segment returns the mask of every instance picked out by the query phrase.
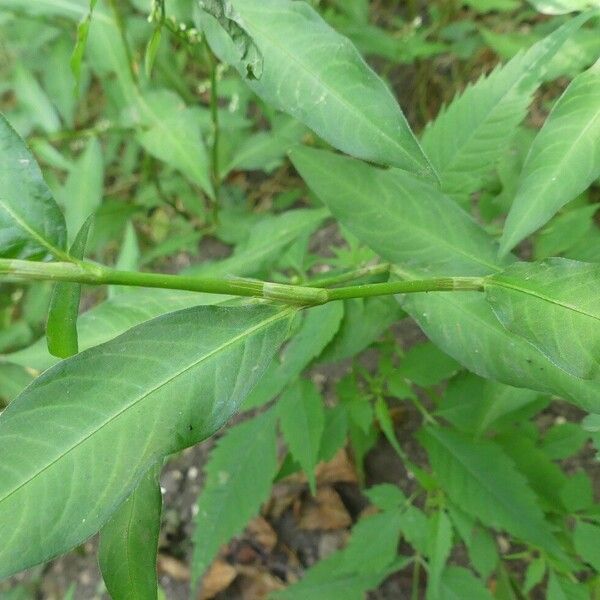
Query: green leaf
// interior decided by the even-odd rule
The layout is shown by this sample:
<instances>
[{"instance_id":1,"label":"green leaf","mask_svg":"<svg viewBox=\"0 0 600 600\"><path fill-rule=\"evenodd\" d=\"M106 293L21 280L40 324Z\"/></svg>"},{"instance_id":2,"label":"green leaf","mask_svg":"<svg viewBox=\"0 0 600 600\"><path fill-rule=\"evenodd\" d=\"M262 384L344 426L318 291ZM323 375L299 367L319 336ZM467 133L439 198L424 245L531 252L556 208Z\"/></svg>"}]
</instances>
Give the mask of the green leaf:
<instances>
[{"instance_id":1,"label":"green leaf","mask_svg":"<svg viewBox=\"0 0 600 600\"><path fill-rule=\"evenodd\" d=\"M594 504L592 483L588 475L584 471L579 471L567 480L560 490L560 495L562 503L570 514L588 509Z\"/></svg>"},{"instance_id":2,"label":"green leaf","mask_svg":"<svg viewBox=\"0 0 600 600\"><path fill-rule=\"evenodd\" d=\"M461 368L456 361L444 353L431 343L427 342L412 346L408 351L401 359L397 372L407 379L422 387L428 387L438 384L454 375Z\"/></svg>"},{"instance_id":3,"label":"green leaf","mask_svg":"<svg viewBox=\"0 0 600 600\"><path fill-rule=\"evenodd\" d=\"M103 578L110 596L114 600L156 600L158 595L157 560L162 500L159 477L162 465L159 463L151 468L143 477L131 495L117 510L101 531L98 553L98 559Z\"/></svg>"},{"instance_id":4,"label":"green leaf","mask_svg":"<svg viewBox=\"0 0 600 600\"><path fill-rule=\"evenodd\" d=\"M228 431L213 451L205 468L206 478L202 492L198 499L198 510L194 540L194 553L192 561L193 579L194 584L202 576L217 554L220 547L241 531L258 512L263 502L267 500L278 468L277 449L276 410L271 410Z\"/></svg>"},{"instance_id":5,"label":"green leaf","mask_svg":"<svg viewBox=\"0 0 600 600\"><path fill-rule=\"evenodd\" d=\"M565 423L553 425L544 435L542 443L542 450L548 457L554 460L564 460L578 453L582 449L589 436L578 423Z\"/></svg>"},{"instance_id":6,"label":"green leaf","mask_svg":"<svg viewBox=\"0 0 600 600\"><path fill-rule=\"evenodd\" d=\"M574 582L566 578L551 571L549 577L547 595L547 600L590 600L590 595L585 586L578 582Z\"/></svg>"},{"instance_id":7,"label":"green leaf","mask_svg":"<svg viewBox=\"0 0 600 600\"><path fill-rule=\"evenodd\" d=\"M593 67L575 78L555 105L544 126L535 139L527 157L520 180L518 191L507 218L500 244L500 253L505 253L552 218L561 208L588 188L600 175L600 60Z\"/></svg>"},{"instance_id":8,"label":"green leaf","mask_svg":"<svg viewBox=\"0 0 600 600\"><path fill-rule=\"evenodd\" d=\"M363 491L364 495L378 508L384 511L391 511L399 508L404 505L407 501L406 497L403 493L397 486L390 484L379 484Z\"/></svg>"},{"instance_id":9,"label":"green leaf","mask_svg":"<svg viewBox=\"0 0 600 600\"><path fill-rule=\"evenodd\" d=\"M460 433L438 428L426 428L422 434L422 440L427 450L435 476L450 499L468 513L478 518L485 525L505 530L515 536L559 556L563 553L540 509L533 493L522 476L515 468L512 462L496 443L486 440L473 440Z\"/></svg>"},{"instance_id":10,"label":"green leaf","mask_svg":"<svg viewBox=\"0 0 600 600\"><path fill-rule=\"evenodd\" d=\"M456 275L476 275L500 270L495 243L471 218L454 203L438 192L400 171L382 171L359 162L328 153L300 148L292 152L292 159L302 176L343 225L385 259L398 265L404 278ZM569 399L590 411L598 411L600 387L597 383L584 381L555 366L547 357L521 337L509 333L498 321L490 305L481 293L441 294L410 294L400 300L403 306L417 322L429 338L445 352L475 373L517 387L525 387L553 393Z\"/></svg>"},{"instance_id":11,"label":"green leaf","mask_svg":"<svg viewBox=\"0 0 600 600\"><path fill-rule=\"evenodd\" d=\"M78 353L78 344L77 323L81 293L81 284L61 282L56 284L54 288L49 308L46 335L49 352L54 356L61 358L67 358ZM83 225L76 238L71 248L70 254L73 258L80 259L84 257L89 231L92 222L89 218Z\"/></svg>"},{"instance_id":12,"label":"green leaf","mask_svg":"<svg viewBox=\"0 0 600 600\"><path fill-rule=\"evenodd\" d=\"M440 177L444 191L453 194L469 194L480 189L486 174L491 171L511 140L512 134L525 116L533 94L541 82L548 63L573 33L588 19L590 15L582 15L573 19L525 52L518 55L505 66L497 69L490 76L481 79L453 101L426 130L423 137L423 146Z\"/></svg>"},{"instance_id":13,"label":"green leaf","mask_svg":"<svg viewBox=\"0 0 600 600\"><path fill-rule=\"evenodd\" d=\"M214 434L231 416L265 370L288 330L291 312L260 306L223 308L203 306L169 314L132 329L115 340L70 358L44 373L0 414L0 437L3 441L3 460L0 466L0 538L6 542L0 547L0 577L4 577L65 552L97 532L132 491L150 467L167 456Z\"/></svg>"},{"instance_id":14,"label":"green leaf","mask_svg":"<svg viewBox=\"0 0 600 600\"><path fill-rule=\"evenodd\" d=\"M81 80L81 66L87 43L90 25L95 8L97 4L97 0L89 0L89 11L80 22L77 28L76 43L71 56L70 64L71 70L75 79L75 93L78 94Z\"/></svg>"},{"instance_id":15,"label":"green leaf","mask_svg":"<svg viewBox=\"0 0 600 600\"><path fill-rule=\"evenodd\" d=\"M280 426L285 440L292 455L302 468L308 479L312 493L316 494L316 481L315 468L318 461L318 455L325 422L323 399L312 382L302 379L287 389L282 395L277 405L277 409L280 420Z\"/></svg>"},{"instance_id":16,"label":"green leaf","mask_svg":"<svg viewBox=\"0 0 600 600\"><path fill-rule=\"evenodd\" d=\"M578 521L575 527L573 538L576 550L583 560L591 565L597 572L600 571L600 553L598 543L600 536L600 527L596 525L582 521Z\"/></svg>"},{"instance_id":17,"label":"green leaf","mask_svg":"<svg viewBox=\"0 0 600 600\"><path fill-rule=\"evenodd\" d=\"M320 357L321 362L336 362L355 356L382 336L384 332L388 330L390 326L401 318L403 313L397 302L392 297L376 297L372 298L358 298L350 300L344 302L344 316L338 333Z\"/></svg>"},{"instance_id":18,"label":"green leaf","mask_svg":"<svg viewBox=\"0 0 600 600\"><path fill-rule=\"evenodd\" d=\"M429 559L429 567L427 585L427 600L443 600L447 597L441 593L442 589L442 584L441 580L444 569L452 548L453 542L453 531L451 522L445 512L440 510L435 513L430 521L429 549L428 553Z\"/></svg>"},{"instance_id":19,"label":"green leaf","mask_svg":"<svg viewBox=\"0 0 600 600\"><path fill-rule=\"evenodd\" d=\"M33 376L29 371L22 367L8 362L0 362L0 408L2 408L16 397L33 380Z\"/></svg>"},{"instance_id":20,"label":"green leaf","mask_svg":"<svg viewBox=\"0 0 600 600\"><path fill-rule=\"evenodd\" d=\"M499 320L508 330L522 336L542 352L557 366L578 377L590 379L600 377L600 265L557 258L538 263L517 263L485 280L486 296Z\"/></svg>"},{"instance_id":21,"label":"green leaf","mask_svg":"<svg viewBox=\"0 0 600 600\"><path fill-rule=\"evenodd\" d=\"M91 138L84 151L76 162L68 177L66 182L59 195L59 199L64 209L69 236L72 242L86 221L96 210L100 206L103 196L104 168L102 148L97 138Z\"/></svg>"},{"instance_id":22,"label":"green leaf","mask_svg":"<svg viewBox=\"0 0 600 600\"><path fill-rule=\"evenodd\" d=\"M442 598L445 600L464 600L467 598L470 600L492 600L492 595L479 579L477 579L469 570L459 567L448 567L442 575L441 584Z\"/></svg>"},{"instance_id":23,"label":"green leaf","mask_svg":"<svg viewBox=\"0 0 600 600\"><path fill-rule=\"evenodd\" d=\"M298 146L290 154L294 165L308 185L348 229L381 256L397 265L408 265L446 276L457 274L468 275L486 274L497 267L497 247L491 239L475 222L471 217L437 189L403 171L395 169L381 170L361 162L328 152Z\"/></svg>"},{"instance_id":24,"label":"green leaf","mask_svg":"<svg viewBox=\"0 0 600 600\"><path fill-rule=\"evenodd\" d=\"M202 135L199 117L195 109L185 107L180 99L175 93L165 90L159 90L137 97L137 117L142 130L137 136L138 141L148 153L179 171L211 196L213 192L210 176L210 163Z\"/></svg>"},{"instance_id":25,"label":"green leaf","mask_svg":"<svg viewBox=\"0 0 600 600\"><path fill-rule=\"evenodd\" d=\"M64 219L48 187L44 181L39 167L24 142L14 130L2 114L0 114L0 157L3 165L0 171L0 257L35 260L42 260L52 256L56 258L65 258L66 228Z\"/></svg>"},{"instance_id":26,"label":"green leaf","mask_svg":"<svg viewBox=\"0 0 600 600\"><path fill-rule=\"evenodd\" d=\"M430 166L395 99L384 82L369 68L352 44L328 25L307 3L288 0L237 0L235 4L236 22L243 22L244 31L250 36L264 59L263 73L259 80L246 81L253 91L271 106L288 113L308 126L329 143L347 153L373 162L401 167L430 177L434 177ZM247 65L238 59L234 48L224 52L221 31L213 17L205 14L200 22L213 48L224 59L233 63L243 76L247 76Z\"/></svg>"},{"instance_id":27,"label":"green leaf","mask_svg":"<svg viewBox=\"0 0 600 600\"><path fill-rule=\"evenodd\" d=\"M300 374L314 359L318 357L336 333L343 315L343 305L340 301L309 309L304 316L300 327L282 353L279 360L274 360L270 366L265 377L244 402L244 410L264 405L284 390L285 386L296 379Z\"/></svg>"},{"instance_id":28,"label":"green leaf","mask_svg":"<svg viewBox=\"0 0 600 600\"><path fill-rule=\"evenodd\" d=\"M525 594L529 594L533 588L537 586L543 580L546 570L546 565L545 560L541 558L536 558L528 566L525 575L523 590Z\"/></svg>"}]
</instances>

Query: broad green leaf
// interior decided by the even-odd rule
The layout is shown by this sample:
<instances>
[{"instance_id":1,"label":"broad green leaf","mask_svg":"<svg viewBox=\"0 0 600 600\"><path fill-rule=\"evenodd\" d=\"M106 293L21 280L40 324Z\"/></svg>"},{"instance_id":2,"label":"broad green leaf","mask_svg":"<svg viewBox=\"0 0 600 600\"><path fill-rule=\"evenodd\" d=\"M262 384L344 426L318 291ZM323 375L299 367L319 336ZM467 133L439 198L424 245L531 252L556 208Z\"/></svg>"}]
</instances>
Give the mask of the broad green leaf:
<instances>
[{"instance_id":1,"label":"broad green leaf","mask_svg":"<svg viewBox=\"0 0 600 600\"><path fill-rule=\"evenodd\" d=\"M257 515L262 504L268 499L272 483L278 469L277 448L276 410L271 410L228 431L213 451L205 469L206 479L198 501L192 565L194 584L203 575L217 554L221 546L243 530L253 516Z\"/></svg>"},{"instance_id":2,"label":"broad green leaf","mask_svg":"<svg viewBox=\"0 0 600 600\"><path fill-rule=\"evenodd\" d=\"M308 185L348 229L380 255L396 265L408 265L448 276L460 274L486 274L497 267L497 246L470 216L437 189L401 170L381 170L361 162L325 151L299 147L290 152L292 161Z\"/></svg>"},{"instance_id":3,"label":"broad green leaf","mask_svg":"<svg viewBox=\"0 0 600 600\"><path fill-rule=\"evenodd\" d=\"M3 0L2 5L2 10L12 10L36 16L59 16L69 18L74 20L84 18L88 13L90 0L37 0L33 3L28 0ZM95 13L95 17L107 21L110 19L101 6Z\"/></svg>"},{"instance_id":4,"label":"broad green leaf","mask_svg":"<svg viewBox=\"0 0 600 600\"><path fill-rule=\"evenodd\" d=\"M568 479L560 491L561 502L570 514L591 508L594 503L594 496L592 487L592 483L589 476L584 471L579 471Z\"/></svg>"},{"instance_id":5,"label":"broad green leaf","mask_svg":"<svg viewBox=\"0 0 600 600\"><path fill-rule=\"evenodd\" d=\"M166 313L202 305L221 304L232 297L172 290L148 289L128 289L124 292L98 305L79 317L78 326L79 350L85 350L106 342L123 333L130 328ZM46 341L41 339L30 347L6 356L7 361L41 372L59 361L48 352Z\"/></svg>"},{"instance_id":6,"label":"broad green leaf","mask_svg":"<svg viewBox=\"0 0 600 600\"><path fill-rule=\"evenodd\" d=\"M263 380L246 399L243 408L248 409L264 405L283 391L288 383L293 382L312 361L317 358L336 333L343 316L343 303L335 302L314 308L307 311L299 328L283 351L280 357L272 362Z\"/></svg>"},{"instance_id":7,"label":"broad green leaf","mask_svg":"<svg viewBox=\"0 0 600 600\"><path fill-rule=\"evenodd\" d=\"M422 387L432 386L438 384L456 374L460 367L456 361L438 349L436 346L429 342L421 343L411 347L401 359L397 371L400 375Z\"/></svg>"},{"instance_id":8,"label":"broad green leaf","mask_svg":"<svg viewBox=\"0 0 600 600\"><path fill-rule=\"evenodd\" d=\"M558 210L588 188L600 175L600 60L593 67L575 78L558 101L532 144L523 169L517 194L509 212L500 244L500 253L505 253L552 218Z\"/></svg>"},{"instance_id":9,"label":"broad green leaf","mask_svg":"<svg viewBox=\"0 0 600 600\"><path fill-rule=\"evenodd\" d=\"M578 453L582 448L586 442L589 436L583 428L579 424L567 422L556 424L546 431L542 441L541 447L545 455L554 460L564 460Z\"/></svg>"},{"instance_id":10,"label":"broad green leaf","mask_svg":"<svg viewBox=\"0 0 600 600\"><path fill-rule=\"evenodd\" d=\"M13 129L4 116L0 115L0 257L35 260L40 260L53 256L57 258L65 258L66 228L64 219L48 187L44 181L40 169L23 141Z\"/></svg>"},{"instance_id":11,"label":"broad green leaf","mask_svg":"<svg viewBox=\"0 0 600 600\"><path fill-rule=\"evenodd\" d=\"M117 510L101 531L98 553L98 559L103 578L111 598L115 600L156 600L158 595L157 560L162 500L159 477L162 464L158 463L145 474L131 495Z\"/></svg>"},{"instance_id":12,"label":"broad green leaf","mask_svg":"<svg viewBox=\"0 0 600 600\"><path fill-rule=\"evenodd\" d=\"M318 455L325 422L323 399L312 382L302 379L287 389L282 395L277 405L277 409L280 420L280 425L284 438L293 457L300 464L308 479L312 493L316 494L316 480L315 469L318 459Z\"/></svg>"},{"instance_id":13,"label":"broad green leaf","mask_svg":"<svg viewBox=\"0 0 600 600\"><path fill-rule=\"evenodd\" d=\"M573 19L525 52L518 55L506 65L497 69L489 76L481 79L453 101L426 130L423 137L423 146L440 177L444 191L454 195L469 194L479 189L486 174L490 172L510 142L514 131L525 116L533 94L542 81L546 66L571 35L588 19L589 15L582 15Z\"/></svg>"},{"instance_id":14,"label":"broad green leaf","mask_svg":"<svg viewBox=\"0 0 600 600\"><path fill-rule=\"evenodd\" d=\"M422 432L422 440L427 450L435 476L449 498L466 512L476 517L487 526L505 530L516 537L543 548L559 557L563 552L537 503L535 496L512 462L497 444L488 440L473 440L462 434L441 428L428 428Z\"/></svg>"},{"instance_id":15,"label":"broad green leaf","mask_svg":"<svg viewBox=\"0 0 600 600\"><path fill-rule=\"evenodd\" d=\"M16 397L26 386L30 384L34 377L28 370L18 365L13 364L6 362L0 363L0 408L2 408Z\"/></svg>"},{"instance_id":16,"label":"broad green leaf","mask_svg":"<svg viewBox=\"0 0 600 600\"><path fill-rule=\"evenodd\" d=\"M137 137L140 143L148 153L176 169L211 196L213 192L210 177L210 163L202 135L199 118L196 110L184 106L178 96L172 92L161 90L137 97L138 120L142 130Z\"/></svg>"},{"instance_id":17,"label":"broad green leaf","mask_svg":"<svg viewBox=\"0 0 600 600\"><path fill-rule=\"evenodd\" d=\"M77 323L81 293L81 284L62 282L55 284L49 308L46 334L49 352L54 356L61 358L67 358L78 353L78 344ZM79 260L84 257L89 231L92 221L88 220L83 224L71 248L70 255Z\"/></svg>"},{"instance_id":18,"label":"broad green leaf","mask_svg":"<svg viewBox=\"0 0 600 600\"><path fill-rule=\"evenodd\" d=\"M596 525L582 521L578 521L575 527L573 539L576 551L586 563L590 564L597 572L600 571L600 553L599 549L600 531L600 527Z\"/></svg>"},{"instance_id":19,"label":"broad green leaf","mask_svg":"<svg viewBox=\"0 0 600 600\"><path fill-rule=\"evenodd\" d=\"M503 267L498 261L496 244L471 218L449 199L400 171L382 171L359 162L330 154L302 148L292 152L292 160L308 184L344 226L386 260L397 264L403 277L415 279L434 276L461 275L467 276L498 271ZM596 382L584 381L555 366L547 357L521 337L510 333L500 323L482 293L462 293L413 294L400 298L402 306L417 322L429 338L444 351L476 374L517 387L525 387L562 396L593 412L599 412L600 385Z\"/></svg>"},{"instance_id":20,"label":"broad green leaf","mask_svg":"<svg viewBox=\"0 0 600 600\"><path fill-rule=\"evenodd\" d=\"M459 567L448 567L442 575L440 584L441 592L441 597L445 600L464 600L468 598L470 600L492 600L492 595L482 582L466 569Z\"/></svg>"},{"instance_id":21,"label":"broad green leaf","mask_svg":"<svg viewBox=\"0 0 600 600\"><path fill-rule=\"evenodd\" d=\"M264 63L260 80L246 80L252 90L271 106L288 113L308 126L329 143L349 154L374 162L404 168L430 177L434 177L430 166L395 99L386 85L367 65L352 44L323 21L319 15L306 3L287 0L238 0L234 3L237 18L262 55ZM211 44L217 53L224 45L220 29L213 17L206 14L200 20ZM243 77L247 77L247 65L237 59L235 49L230 47L226 57L221 51L221 57L232 61Z\"/></svg>"},{"instance_id":22,"label":"broad green leaf","mask_svg":"<svg viewBox=\"0 0 600 600\"><path fill-rule=\"evenodd\" d=\"M541 13L549 15L558 15L581 11L591 8L600 7L598 0L528 0L529 3Z\"/></svg>"},{"instance_id":23,"label":"broad green leaf","mask_svg":"<svg viewBox=\"0 0 600 600\"><path fill-rule=\"evenodd\" d=\"M3 459L0 469L0 579L72 549L100 529L134 489L148 469L164 457L203 440L225 424L265 370L289 328L290 312L263 306L223 308L203 306L169 314L132 329L115 340L70 358L44 373L0 414Z\"/></svg>"},{"instance_id":24,"label":"broad green leaf","mask_svg":"<svg viewBox=\"0 0 600 600\"><path fill-rule=\"evenodd\" d=\"M509 330L525 338L549 358L555 365L578 377L590 379L600 377L600 265L557 258L539 263L517 263L505 270L486 279L486 296L499 320Z\"/></svg>"},{"instance_id":25,"label":"broad green leaf","mask_svg":"<svg viewBox=\"0 0 600 600\"><path fill-rule=\"evenodd\" d=\"M91 138L84 151L74 165L59 195L59 200L64 208L65 216L69 237L72 242L86 221L96 210L100 206L103 196L104 168L102 148L97 138Z\"/></svg>"}]
</instances>

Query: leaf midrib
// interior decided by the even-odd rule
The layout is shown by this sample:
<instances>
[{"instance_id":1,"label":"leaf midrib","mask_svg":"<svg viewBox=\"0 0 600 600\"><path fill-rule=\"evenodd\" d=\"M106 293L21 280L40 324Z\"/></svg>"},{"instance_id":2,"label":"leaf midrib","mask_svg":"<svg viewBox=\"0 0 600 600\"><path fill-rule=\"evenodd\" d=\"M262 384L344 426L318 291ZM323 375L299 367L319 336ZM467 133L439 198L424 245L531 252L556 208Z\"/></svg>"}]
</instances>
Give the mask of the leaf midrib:
<instances>
[{"instance_id":1,"label":"leaf midrib","mask_svg":"<svg viewBox=\"0 0 600 600\"><path fill-rule=\"evenodd\" d=\"M0 208L4 209L7 214L13 219L20 228L57 258L70 262L71 260L67 253L57 248L42 237L37 231L33 229L23 220L21 216L14 211L6 202L4 199L0 198Z\"/></svg>"},{"instance_id":2,"label":"leaf midrib","mask_svg":"<svg viewBox=\"0 0 600 600\"><path fill-rule=\"evenodd\" d=\"M295 309L288 308L272 316L215 348L192 363L143 393L102 423L92 431L67 449L26 480L15 487L0 499L1 504L31 482L86 442L100 431L151 395L184 374L220 352L234 345L245 338L281 319L290 315Z\"/></svg>"},{"instance_id":3,"label":"leaf midrib","mask_svg":"<svg viewBox=\"0 0 600 600\"><path fill-rule=\"evenodd\" d=\"M493 278L486 281L485 286L487 288L495 286L501 287L527 295L571 311L577 314L596 320L600 322L600 316L572 304L547 295L529 288L523 287L517 284L512 283L499 279Z\"/></svg>"},{"instance_id":4,"label":"leaf midrib","mask_svg":"<svg viewBox=\"0 0 600 600\"><path fill-rule=\"evenodd\" d=\"M295 64L311 79L319 86L319 85L331 96L346 108L350 113L355 115L359 120L378 131L379 135L390 142L399 149L401 153L409 159L411 163L418 166L420 170L433 170L426 159L425 165L419 162L395 139L360 111L356 110L346 99L338 94L317 75L312 72L298 57L288 51L262 29L256 25L256 22L249 19L245 16L244 19L251 23L252 28L254 29L268 40L270 44L276 48L291 62ZM399 113L398 117L401 122L403 119L400 107L397 107ZM395 100L388 90L388 94L395 103ZM420 147L415 137L416 146Z\"/></svg>"}]
</instances>

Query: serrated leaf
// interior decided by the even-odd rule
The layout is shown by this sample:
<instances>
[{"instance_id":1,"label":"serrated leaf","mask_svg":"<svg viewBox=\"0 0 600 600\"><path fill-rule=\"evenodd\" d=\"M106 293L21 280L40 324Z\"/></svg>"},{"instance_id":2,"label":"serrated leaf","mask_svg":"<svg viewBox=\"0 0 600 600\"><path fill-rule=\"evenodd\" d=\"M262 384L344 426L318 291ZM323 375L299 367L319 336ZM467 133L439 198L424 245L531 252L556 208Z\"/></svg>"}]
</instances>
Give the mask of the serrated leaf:
<instances>
[{"instance_id":1,"label":"serrated leaf","mask_svg":"<svg viewBox=\"0 0 600 600\"><path fill-rule=\"evenodd\" d=\"M507 219L500 244L500 253L505 253L546 223L565 205L587 189L600 175L600 60L593 67L575 78L558 101L532 144L523 169L518 190Z\"/></svg>"},{"instance_id":2,"label":"serrated leaf","mask_svg":"<svg viewBox=\"0 0 600 600\"><path fill-rule=\"evenodd\" d=\"M427 583L427 600L443 600L447 597L442 594L442 584L441 580L445 565L449 557L453 541L452 536L453 532L452 525L448 517L444 511L437 511L430 520L429 537L429 567Z\"/></svg>"},{"instance_id":3,"label":"serrated leaf","mask_svg":"<svg viewBox=\"0 0 600 600\"><path fill-rule=\"evenodd\" d=\"M199 118L194 109L185 107L177 95L172 92L161 90L137 97L137 109L139 113L141 129L136 138L148 153L176 169L211 196L213 192L210 176L210 162L201 131Z\"/></svg>"},{"instance_id":4,"label":"serrated leaf","mask_svg":"<svg viewBox=\"0 0 600 600\"><path fill-rule=\"evenodd\" d=\"M271 410L228 431L218 444L205 468L206 480L198 500L198 510L194 540L194 554L192 560L193 579L194 585L212 562L221 546L243 530L252 517L258 513L261 506L268 498L272 482L277 472L277 449L276 410Z\"/></svg>"},{"instance_id":5,"label":"serrated leaf","mask_svg":"<svg viewBox=\"0 0 600 600\"><path fill-rule=\"evenodd\" d=\"M3 460L0 466L0 538L5 542L0 548L0 577L4 577L67 551L100 529L150 468L164 457L210 436L228 420L263 373L286 334L291 313L264 306L243 307L198 307L169 314L134 328L113 341L80 354L45 372L0 414Z\"/></svg>"},{"instance_id":6,"label":"serrated leaf","mask_svg":"<svg viewBox=\"0 0 600 600\"><path fill-rule=\"evenodd\" d=\"M490 76L481 79L453 101L426 130L423 137L423 146L440 177L444 191L454 195L469 194L480 189L484 176L491 170L510 142L513 133L525 116L534 92L542 81L546 66L571 35L588 19L590 15L582 15L573 19L523 53L519 54L505 66L497 69Z\"/></svg>"},{"instance_id":7,"label":"serrated leaf","mask_svg":"<svg viewBox=\"0 0 600 600\"><path fill-rule=\"evenodd\" d=\"M101 531L98 552L98 559L103 578L110 596L114 600L156 600L158 596L157 560L162 500L159 479L162 464L157 464L146 473L131 495L118 509Z\"/></svg>"},{"instance_id":8,"label":"serrated leaf","mask_svg":"<svg viewBox=\"0 0 600 600\"><path fill-rule=\"evenodd\" d=\"M302 468L308 479L312 493L316 494L316 481L315 468L318 461L318 455L325 422L323 399L312 382L303 379L288 388L282 395L277 405L277 410L280 420L280 426L285 440L292 455Z\"/></svg>"},{"instance_id":9,"label":"serrated leaf","mask_svg":"<svg viewBox=\"0 0 600 600\"><path fill-rule=\"evenodd\" d=\"M536 501L535 496L512 462L495 442L484 440L473 440L459 433L439 428L428 428L423 431L422 439L428 453L435 476L452 501L468 513L478 518L485 525L505 530L517 537L559 556L563 553Z\"/></svg>"},{"instance_id":10,"label":"serrated leaf","mask_svg":"<svg viewBox=\"0 0 600 600\"><path fill-rule=\"evenodd\" d=\"M589 563L596 571L600 571L600 554L598 544L600 537L600 527L596 525L582 521L578 521L575 527L573 537L575 548L577 552L585 562Z\"/></svg>"},{"instance_id":11,"label":"serrated leaf","mask_svg":"<svg viewBox=\"0 0 600 600\"><path fill-rule=\"evenodd\" d=\"M492 600L492 595L482 582L478 579L468 570L460 567L448 567L442 575L441 582L442 598L445 600L464 600L467 598L470 600Z\"/></svg>"},{"instance_id":12,"label":"serrated leaf","mask_svg":"<svg viewBox=\"0 0 600 600\"><path fill-rule=\"evenodd\" d=\"M22 140L1 113L0 115L0 257L35 260L41 260L52 257L65 259L66 233L65 221L48 187L34 158Z\"/></svg>"},{"instance_id":13,"label":"serrated leaf","mask_svg":"<svg viewBox=\"0 0 600 600\"><path fill-rule=\"evenodd\" d=\"M67 358L78 353L78 342L77 323L81 293L81 284L61 282L55 284L48 311L48 319L46 329L46 335L49 352L54 356L61 358ZM70 250L70 254L73 258L80 259L84 257L89 231L92 222L90 218L82 226Z\"/></svg>"},{"instance_id":14,"label":"serrated leaf","mask_svg":"<svg viewBox=\"0 0 600 600\"><path fill-rule=\"evenodd\" d=\"M600 265L557 258L538 263L517 263L485 280L486 296L500 322L510 331L522 336L548 357L554 364L577 377L588 379L598 378L600 374Z\"/></svg>"},{"instance_id":15,"label":"serrated leaf","mask_svg":"<svg viewBox=\"0 0 600 600\"><path fill-rule=\"evenodd\" d=\"M256 81L246 80L252 90L271 106L288 113L314 130L317 134L337 148L360 158L387 165L393 165L434 178L430 165L409 127L403 114L385 83L369 68L352 44L334 30L306 3L287 0L236 0L235 5L236 21L251 38L264 59L262 76ZM247 64L236 59L236 53L223 47L223 41L214 18L207 15L200 20L212 48L223 58L231 60L243 76L247 76Z\"/></svg>"}]
</instances>

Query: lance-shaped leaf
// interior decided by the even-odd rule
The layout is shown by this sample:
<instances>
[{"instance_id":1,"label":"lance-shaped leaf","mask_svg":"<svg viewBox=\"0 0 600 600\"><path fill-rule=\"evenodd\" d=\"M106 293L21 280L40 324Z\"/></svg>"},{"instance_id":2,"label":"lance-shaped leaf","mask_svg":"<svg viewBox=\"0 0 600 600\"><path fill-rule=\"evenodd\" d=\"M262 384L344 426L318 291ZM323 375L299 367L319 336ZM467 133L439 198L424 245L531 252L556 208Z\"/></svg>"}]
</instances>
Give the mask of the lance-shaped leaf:
<instances>
[{"instance_id":1,"label":"lance-shaped leaf","mask_svg":"<svg viewBox=\"0 0 600 600\"><path fill-rule=\"evenodd\" d=\"M523 168L516 197L511 207L500 244L501 252L505 253L552 218L558 210L588 188L591 183L600 176L600 60L592 68L576 77L558 101L532 145Z\"/></svg>"},{"instance_id":2,"label":"lance-shaped leaf","mask_svg":"<svg viewBox=\"0 0 600 600\"><path fill-rule=\"evenodd\" d=\"M307 3L287 0L236 0L236 2L220 2L235 8L227 14L250 36L263 59L261 79L245 80L253 90L270 105L291 115L308 126L329 143L349 154L378 163L396 166L431 177L435 177L429 164L394 97L386 85L367 65L350 41L333 30ZM241 59L233 41L227 39L214 17L204 12L199 18L212 46L221 58L234 64L245 78L248 74L248 63Z\"/></svg>"},{"instance_id":3,"label":"lance-shaped leaf","mask_svg":"<svg viewBox=\"0 0 600 600\"><path fill-rule=\"evenodd\" d=\"M46 334L49 352L54 356L62 358L67 358L78 353L78 344L77 323L81 294L81 284L61 282L55 285L49 308ZM78 259L83 259L89 231L92 222L89 218L80 230L71 248L71 256Z\"/></svg>"},{"instance_id":4,"label":"lance-shaped leaf","mask_svg":"<svg viewBox=\"0 0 600 600\"><path fill-rule=\"evenodd\" d=\"M533 94L541 82L547 65L570 36L588 19L588 14L574 18L556 31L516 57L505 66L497 69L490 76L481 79L453 101L437 118L426 131L423 137L423 146L440 177L443 189L450 194L468 194L479 189L485 175L493 169L495 163L511 141L511 135L525 116Z\"/></svg>"},{"instance_id":5,"label":"lance-shaped leaf","mask_svg":"<svg viewBox=\"0 0 600 600\"><path fill-rule=\"evenodd\" d=\"M157 560L162 500L159 478L162 463L157 463L146 473L132 494L118 509L101 531L98 558L104 581L113 600L156 600L158 595Z\"/></svg>"},{"instance_id":6,"label":"lance-shaped leaf","mask_svg":"<svg viewBox=\"0 0 600 600\"><path fill-rule=\"evenodd\" d=\"M507 329L525 338L542 352L556 365L575 376L587 379L600 377L600 265L557 258L539 263L518 263L499 273L487 278L485 286L487 297L500 321Z\"/></svg>"},{"instance_id":7,"label":"lance-shaped leaf","mask_svg":"<svg viewBox=\"0 0 600 600\"><path fill-rule=\"evenodd\" d=\"M65 258L66 232L65 220L41 174L39 167L24 142L11 126L2 114L0 114L0 257L36 260L42 260L51 256Z\"/></svg>"},{"instance_id":8,"label":"lance-shaped leaf","mask_svg":"<svg viewBox=\"0 0 600 600\"><path fill-rule=\"evenodd\" d=\"M291 312L255 305L246 307L198 307L165 315L131 330L112 341L70 358L44 373L0 414L0 436L3 456L0 471L0 579L65 552L98 531L133 490L150 467L169 455L208 437L227 421L264 371L287 332Z\"/></svg>"},{"instance_id":9,"label":"lance-shaped leaf","mask_svg":"<svg viewBox=\"0 0 600 600\"><path fill-rule=\"evenodd\" d=\"M393 170L388 172L328 153L298 149L292 153L292 159L307 183L345 227L384 258L399 265L404 278L419 278L435 276L487 274L503 269L497 257L497 246L469 216L441 194L423 189L423 185L410 175ZM562 396L593 412L600 411L600 384L596 381L580 379L557 367L541 352L521 337L511 333L500 324L483 293L463 293L410 294L400 299L403 306L418 323L429 338L445 352L479 375L517 387L525 387Z\"/></svg>"},{"instance_id":10,"label":"lance-shaped leaf","mask_svg":"<svg viewBox=\"0 0 600 600\"><path fill-rule=\"evenodd\" d=\"M540 13L551 15L558 15L581 11L591 8L600 7L600 2L597 0L528 0L530 4L534 6Z\"/></svg>"}]
</instances>

